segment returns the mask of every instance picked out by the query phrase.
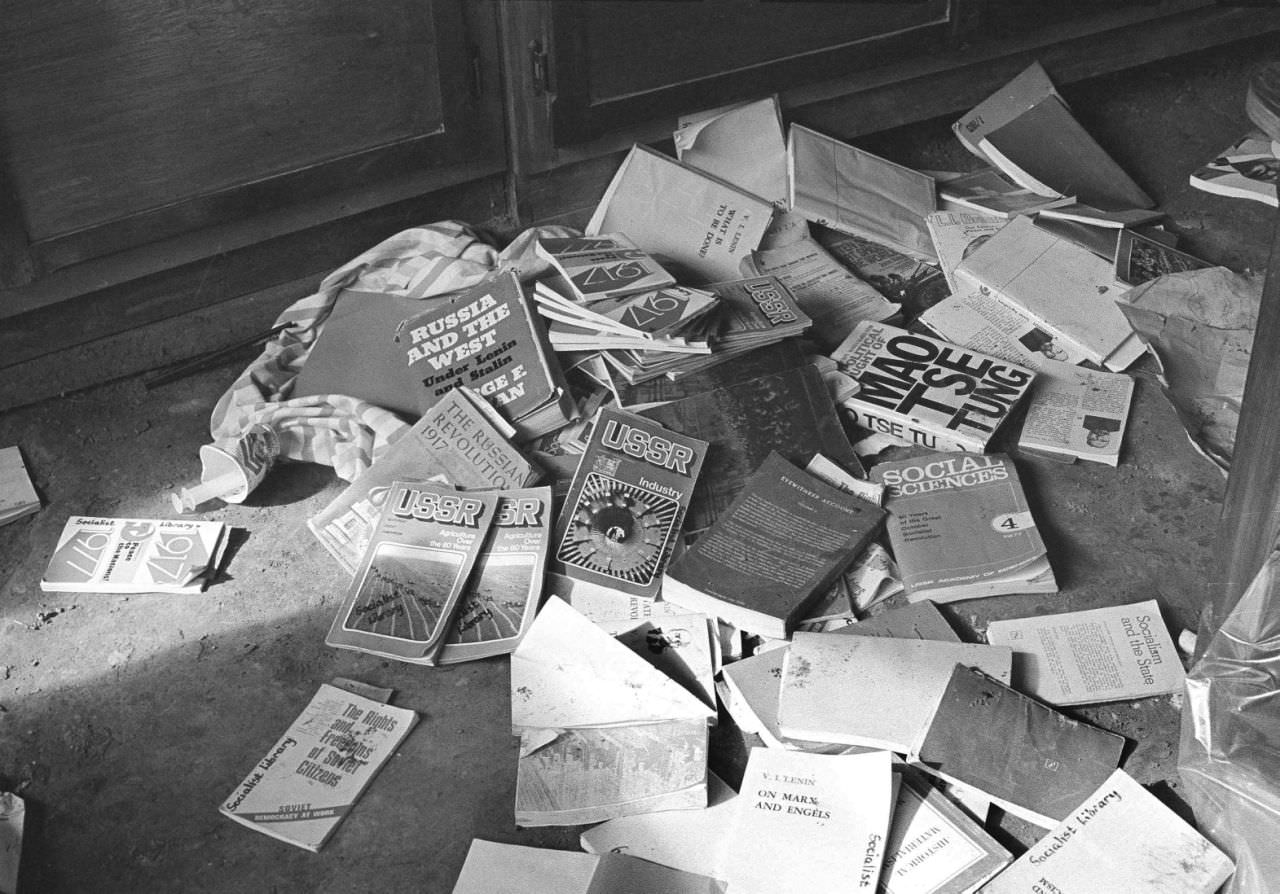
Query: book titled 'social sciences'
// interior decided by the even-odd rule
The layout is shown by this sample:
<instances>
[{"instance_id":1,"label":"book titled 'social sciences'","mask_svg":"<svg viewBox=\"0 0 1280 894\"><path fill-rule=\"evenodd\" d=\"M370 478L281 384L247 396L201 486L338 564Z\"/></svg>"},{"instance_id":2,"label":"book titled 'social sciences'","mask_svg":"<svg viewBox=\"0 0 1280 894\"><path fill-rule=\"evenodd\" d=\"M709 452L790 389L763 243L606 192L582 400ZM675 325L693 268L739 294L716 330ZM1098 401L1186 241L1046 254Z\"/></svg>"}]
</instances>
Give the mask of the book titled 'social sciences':
<instances>
[{"instance_id":1,"label":"book titled 'social sciences'","mask_svg":"<svg viewBox=\"0 0 1280 894\"><path fill-rule=\"evenodd\" d=\"M863 320L831 354L841 371L857 385L856 392L842 398L841 403L859 426L934 450L985 452L994 435L1025 396L1036 374L1033 370L990 355L880 323Z\"/></svg>"}]
</instances>

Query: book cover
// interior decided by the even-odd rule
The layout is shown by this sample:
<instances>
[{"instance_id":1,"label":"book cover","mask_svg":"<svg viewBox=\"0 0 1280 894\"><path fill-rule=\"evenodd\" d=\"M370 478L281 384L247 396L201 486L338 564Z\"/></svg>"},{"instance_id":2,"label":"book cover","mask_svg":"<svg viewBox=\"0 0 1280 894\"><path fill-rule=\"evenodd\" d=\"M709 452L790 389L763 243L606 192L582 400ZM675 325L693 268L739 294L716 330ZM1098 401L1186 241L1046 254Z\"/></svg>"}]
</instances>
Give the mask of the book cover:
<instances>
[{"instance_id":1,"label":"book cover","mask_svg":"<svg viewBox=\"0 0 1280 894\"><path fill-rule=\"evenodd\" d=\"M305 709L219 808L221 813L245 826L314 852L320 849L351 810L369 783L417 723L417 714L329 684L322 684Z\"/></svg>"},{"instance_id":2,"label":"book cover","mask_svg":"<svg viewBox=\"0 0 1280 894\"><path fill-rule=\"evenodd\" d=\"M982 453L1028 391L1035 375L1031 369L981 352L880 323L864 321L830 354L841 372L859 387L839 402L858 425L873 432L886 434L928 449Z\"/></svg>"},{"instance_id":3,"label":"book cover","mask_svg":"<svg viewBox=\"0 0 1280 894\"><path fill-rule=\"evenodd\" d=\"M884 857L894 797L890 755L884 751L853 755L819 755L754 747L749 754L725 851L725 877L733 894L810 894L833 891L875 892Z\"/></svg>"},{"instance_id":4,"label":"book cover","mask_svg":"<svg viewBox=\"0 0 1280 894\"><path fill-rule=\"evenodd\" d=\"M535 250L538 256L549 262L557 273L556 284L565 284L579 302L587 304L606 299L613 299L675 285L675 279L655 260L619 232L593 236L575 237L538 237Z\"/></svg>"},{"instance_id":5,"label":"book cover","mask_svg":"<svg viewBox=\"0 0 1280 894\"><path fill-rule=\"evenodd\" d=\"M586 234L625 233L636 245L653 256L683 284L692 285L738 278L740 261L759 244L773 217L773 203L637 143L630 151L607 188L586 227Z\"/></svg>"},{"instance_id":6,"label":"book cover","mask_svg":"<svg viewBox=\"0 0 1280 894\"><path fill-rule=\"evenodd\" d=\"M713 878L664 866L624 853L583 853L473 839L452 894L626 894L630 892L650 894L723 894L724 886Z\"/></svg>"},{"instance_id":7,"label":"book cover","mask_svg":"<svg viewBox=\"0 0 1280 894\"><path fill-rule=\"evenodd\" d=\"M987 161L980 148L981 141L993 130L1011 121L1045 96L1058 96L1057 89L1039 61L1032 63L1009 82L986 98L961 118L952 124L952 130L962 145L977 157Z\"/></svg>"},{"instance_id":8,"label":"book cover","mask_svg":"<svg viewBox=\"0 0 1280 894\"><path fill-rule=\"evenodd\" d=\"M1277 155L1276 144L1260 131L1251 131L1221 152L1211 161L1193 171L1189 178L1190 186L1214 194L1258 201L1273 207L1280 206L1280 201L1277 197L1277 184L1280 180L1280 159Z\"/></svg>"},{"instance_id":9,"label":"book cover","mask_svg":"<svg viewBox=\"0 0 1280 894\"><path fill-rule=\"evenodd\" d=\"M785 204L787 196L786 144L784 127L777 97L771 96L756 100L680 116L673 138L678 161L713 175L777 205Z\"/></svg>"},{"instance_id":10,"label":"book cover","mask_svg":"<svg viewBox=\"0 0 1280 894\"><path fill-rule=\"evenodd\" d=\"M410 428L380 454L372 464L323 509L307 521L308 528L349 573L354 573L379 517L393 480L432 481L462 490L519 488L530 484L542 474L459 388L450 390Z\"/></svg>"},{"instance_id":11,"label":"book cover","mask_svg":"<svg viewBox=\"0 0 1280 894\"><path fill-rule=\"evenodd\" d=\"M777 277L766 275L711 283L707 287L720 300L715 312L715 327L712 333L712 344L721 351L743 345L760 346L806 332L812 324L811 318L802 310L796 297Z\"/></svg>"},{"instance_id":12,"label":"book cover","mask_svg":"<svg viewBox=\"0 0 1280 894\"><path fill-rule=\"evenodd\" d=\"M599 619L594 622L626 647L684 687L714 710L716 706L714 680L720 657L713 619L703 614L681 612L677 606L667 606L673 612L636 619L628 618Z\"/></svg>"},{"instance_id":13,"label":"book cover","mask_svg":"<svg viewBox=\"0 0 1280 894\"><path fill-rule=\"evenodd\" d=\"M1017 217L957 265L953 274L961 289L988 289L993 296L1025 313L1055 337L1075 344L1089 361L1113 371L1122 371L1143 355L1143 347L1115 301L1129 287L1116 280L1113 262L1100 258L1087 249L1036 226L1030 217Z\"/></svg>"},{"instance_id":14,"label":"book cover","mask_svg":"<svg viewBox=\"0 0 1280 894\"><path fill-rule=\"evenodd\" d=\"M65 523L40 584L44 592L155 593L199 593L208 585L220 567L227 544L228 526L220 522L71 516Z\"/></svg>"},{"instance_id":15,"label":"book cover","mask_svg":"<svg viewBox=\"0 0 1280 894\"><path fill-rule=\"evenodd\" d=\"M895 163L797 124L792 124L788 133L789 205L791 210L820 225L856 234L887 245L918 259L935 262L932 245L924 221L925 216L936 209L936 184L933 177Z\"/></svg>"},{"instance_id":16,"label":"book cover","mask_svg":"<svg viewBox=\"0 0 1280 894\"><path fill-rule=\"evenodd\" d=\"M500 494L490 491L460 492L447 485L393 480L379 519L325 640L327 645L365 652L412 663L434 664L495 517Z\"/></svg>"},{"instance_id":17,"label":"book cover","mask_svg":"<svg viewBox=\"0 0 1280 894\"><path fill-rule=\"evenodd\" d=\"M1017 442L1020 450L1071 462L1077 459L1118 466L1135 384L1128 374L1095 370L1047 359L1041 364L1029 398Z\"/></svg>"},{"instance_id":18,"label":"book cover","mask_svg":"<svg viewBox=\"0 0 1280 894\"><path fill-rule=\"evenodd\" d=\"M409 417L416 417L420 411L418 394L397 355L389 346L396 330L404 320L420 313L431 303L427 300L384 293L345 289L339 292L294 382L290 397L330 394L350 395Z\"/></svg>"},{"instance_id":19,"label":"book cover","mask_svg":"<svg viewBox=\"0 0 1280 894\"><path fill-rule=\"evenodd\" d=\"M953 275L955 267L1008 222L1006 218L988 213L968 212L936 211L926 216L926 224L935 248L941 269L951 293L955 293L957 288Z\"/></svg>"},{"instance_id":20,"label":"book cover","mask_svg":"<svg viewBox=\"0 0 1280 894\"><path fill-rule=\"evenodd\" d=\"M904 772L897 795L885 858L878 889L881 894L969 894L1011 862L1012 855L941 791L913 772Z\"/></svg>"},{"instance_id":21,"label":"book cover","mask_svg":"<svg viewBox=\"0 0 1280 894\"><path fill-rule=\"evenodd\" d=\"M933 602L927 599L888 609L861 621L830 631L835 634L851 636L867 636L909 638L960 643L961 639Z\"/></svg>"},{"instance_id":22,"label":"book cover","mask_svg":"<svg viewBox=\"0 0 1280 894\"><path fill-rule=\"evenodd\" d=\"M911 601L927 598L939 602L1015 593L1057 592L1057 585L1048 561L1047 552L1011 458L1000 454L977 455L931 454L920 457L881 463L872 468L871 478L886 485L887 533Z\"/></svg>"},{"instance_id":23,"label":"book cover","mask_svg":"<svg viewBox=\"0 0 1280 894\"><path fill-rule=\"evenodd\" d=\"M990 643L1009 646L1019 654L1016 688L1050 704L1066 706L1133 699L1181 691L1185 674L1181 661L1155 599L1138 603L1017 619L992 621L988 627L987 638Z\"/></svg>"},{"instance_id":24,"label":"book cover","mask_svg":"<svg viewBox=\"0 0 1280 894\"><path fill-rule=\"evenodd\" d=\"M607 405L598 412L590 439L555 525L550 572L558 577L555 590L572 589L574 580L631 594L655 597L661 585L661 577L679 537L707 449L707 442L667 429L655 421Z\"/></svg>"},{"instance_id":25,"label":"book cover","mask_svg":"<svg viewBox=\"0 0 1280 894\"><path fill-rule=\"evenodd\" d=\"M982 889L985 894L1037 894L1044 891L1122 891L1131 894L1213 894L1235 871L1231 859L1123 770L1117 769L1047 834Z\"/></svg>"},{"instance_id":26,"label":"book cover","mask_svg":"<svg viewBox=\"0 0 1280 894\"><path fill-rule=\"evenodd\" d=\"M776 452L771 452L722 515L666 569L662 591L663 599L721 619L741 629L775 639L786 638L805 613L881 529L885 510L835 488L801 469Z\"/></svg>"},{"instance_id":27,"label":"book cover","mask_svg":"<svg viewBox=\"0 0 1280 894\"><path fill-rule=\"evenodd\" d=\"M549 487L515 489L500 493L493 524L454 614L449 631L436 662L445 665L509 653L515 649L534 617L543 591L546 558L549 548L553 498Z\"/></svg>"},{"instance_id":28,"label":"book cover","mask_svg":"<svg viewBox=\"0 0 1280 894\"><path fill-rule=\"evenodd\" d=\"M1026 821L1049 830L1070 815L1118 767L1125 740L1120 736L1075 720L977 670L958 664L921 740L912 748L909 759L941 778L976 788L998 805Z\"/></svg>"},{"instance_id":29,"label":"book cover","mask_svg":"<svg viewBox=\"0 0 1280 894\"><path fill-rule=\"evenodd\" d=\"M41 501L33 486L19 446L0 447L0 524L4 524L38 511L41 506Z\"/></svg>"},{"instance_id":30,"label":"book cover","mask_svg":"<svg viewBox=\"0 0 1280 894\"><path fill-rule=\"evenodd\" d=\"M574 410L558 360L549 347L542 319L534 310L515 273L508 271L470 288L448 302L442 301L402 322L387 349L398 355L415 392L420 411L427 410L454 388L463 385L473 389L497 409L502 417L517 428L517 440L526 440L565 424L573 418Z\"/></svg>"},{"instance_id":31,"label":"book cover","mask_svg":"<svg viewBox=\"0 0 1280 894\"><path fill-rule=\"evenodd\" d=\"M818 452L846 471L863 474L863 465L852 448L822 375L814 365L806 364L772 374L748 379L645 409L640 413L670 429L708 442L707 460L694 492L685 531L700 532L714 523L740 493L748 479L773 451L797 466L805 466Z\"/></svg>"},{"instance_id":32,"label":"book cover","mask_svg":"<svg viewBox=\"0 0 1280 894\"><path fill-rule=\"evenodd\" d=\"M779 727L784 736L795 739L840 743L907 753L926 727L957 663L976 668L1007 684L1011 680L1012 648L1001 646L886 637L838 636L834 634L795 632L782 676L778 715Z\"/></svg>"}]
</instances>

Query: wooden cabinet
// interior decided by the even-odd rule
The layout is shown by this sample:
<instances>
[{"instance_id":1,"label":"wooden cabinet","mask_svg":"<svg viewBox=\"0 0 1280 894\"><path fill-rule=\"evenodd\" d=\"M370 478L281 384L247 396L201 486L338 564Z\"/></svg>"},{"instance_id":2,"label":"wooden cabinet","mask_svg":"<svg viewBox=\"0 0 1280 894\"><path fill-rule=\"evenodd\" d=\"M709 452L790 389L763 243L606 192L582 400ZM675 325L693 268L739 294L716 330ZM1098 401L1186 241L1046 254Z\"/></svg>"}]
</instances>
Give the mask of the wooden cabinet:
<instances>
[{"instance_id":1,"label":"wooden cabinet","mask_svg":"<svg viewBox=\"0 0 1280 894\"><path fill-rule=\"evenodd\" d=\"M774 92L788 118L844 139L967 108L1038 58L1060 84L1280 28L1280 8L1225 6L1206 0L827 0L208 0L11 0L0 18L0 408L154 366L264 328L282 307L312 290L320 277L376 242L404 228L450 218L512 232L537 221L582 222L632 141L668 145L678 115ZM84 356L69 364L62 355L72 348Z\"/></svg>"}]
</instances>

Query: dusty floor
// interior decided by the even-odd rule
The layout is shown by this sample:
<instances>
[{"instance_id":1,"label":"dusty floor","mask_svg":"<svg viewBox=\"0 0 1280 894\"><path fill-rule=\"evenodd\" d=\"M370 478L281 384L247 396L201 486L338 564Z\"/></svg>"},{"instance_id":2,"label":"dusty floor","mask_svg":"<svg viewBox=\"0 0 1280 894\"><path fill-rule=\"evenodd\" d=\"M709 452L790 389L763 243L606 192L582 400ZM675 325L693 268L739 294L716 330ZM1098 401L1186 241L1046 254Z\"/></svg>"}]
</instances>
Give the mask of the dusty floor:
<instances>
[{"instance_id":1,"label":"dusty floor","mask_svg":"<svg viewBox=\"0 0 1280 894\"><path fill-rule=\"evenodd\" d=\"M168 491L195 480L210 408L248 358L149 392L135 379L41 403L0 416L0 445L21 444L46 505L40 513L0 529L0 790L20 790L29 807L22 892L449 892L472 836L551 847L576 847L576 829L517 830L512 823L515 744L509 733L506 658L436 669L405 666L325 647L322 640L345 584L343 573L304 526L343 486L328 467L296 464L276 470L245 504L205 512L240 531L223 578L198 597L43 594L37 582L67 515L169 516ZM972 638L992 619L1158 598L1173 631L1193 626L1214 560L1211 551L1225 479L1192 451L1145 365L1120 468L1019 461L1063 587L1061 594L958 603L947 614ZM1065 89L1079 117L1160 202L1188 251L1239 270L1263 268L1273 212L1258 204L1205 195L1186 186L1187 172L1235 139L1246 124L1242 106L1246 76L1256 63L1280 51L1269 38ZM338 674L397 689L396 702L421 712L422 720L321 854L309 854L221 818L217 805L283 731L321 683ZM1081 710L1078 715L1130 738L1126 768L1176 803L1176 705L1165 698ZM862 144L899 161L926 168L972 167L941 121L865 140ZM718 737L717 766L732 777L743 742L726 727Z\"/></svg>"}]
</instances>

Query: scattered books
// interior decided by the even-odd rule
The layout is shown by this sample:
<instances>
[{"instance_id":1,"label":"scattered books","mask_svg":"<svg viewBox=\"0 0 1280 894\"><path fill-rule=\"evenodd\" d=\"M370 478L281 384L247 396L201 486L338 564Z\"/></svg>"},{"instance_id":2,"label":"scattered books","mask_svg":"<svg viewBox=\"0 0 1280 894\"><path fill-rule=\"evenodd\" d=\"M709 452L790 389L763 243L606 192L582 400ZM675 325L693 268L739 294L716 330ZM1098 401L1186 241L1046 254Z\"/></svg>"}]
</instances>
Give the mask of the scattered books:
<instances>
[{"instance_id":1,"label":"scattered books","mask_svg":"<svg viewBox=\"0 0 1280 894\"><path fill-rule=\"evenodd\" d=\"M974 891L1011 862L1012 855L940 790L908 770L899 785L879 889L884 894L967 894Z\"/></svg>"},{"instance_id":2,"label":"scattered books","mask_svg":"<svg viewBox=\"0 0 1280 894\"><path fill-rule=\"evenodd\" d=\"M1277 196L1277 184L1280 179L1280 153L1275 142L1260 131L1254 131L1246 134L1221 152L1211 161L1193 171L1189 178L1190 186L1214 194L1258 201L1273 207L1280 206Z\"/></svg>"},{"instance_id":3,"label":"scattered books","mask_svg":"<svg viewBox=\"0 0 1280 894\"><path fill-rule=\"evenodd\" d=\"M437 663L444 665L509 653L514 650L532 621L542 595L553 508L550 487L512 489L500 493L493 524L455 611L443 645L437 657Z\"/></svg>"},{"instance_id":4,"label":"scattered books","mask_svg":"<svg viewBox=\"0 0 1280 894\"><path fill-rule=\"evenodd\" d=\"M40 510L41 501L33 486L19 446L0 447L0 526Z\"/></svg>"},{"instance_id":5,"label":"scattered books","mask_svg":"<svg viewBox=\"0 0 1280 894\"><path fill-rule=\"evenodd\" d=\"M40 584L44 592L133 593L197 593L203 591L221 567L230 528L221 522L72 516L65 523Z\"/></svg>"},{"instance_id":6,"label":"scattered books","mask_svg":"<svg viewBox=\"0 0 1280 894\"><path fill-rule=\"evenodd\" d=\"M1034 845L982 889L985 894L1034 894L1041 891L1115 890L1138 894L1213 894L1235 871L1231 859L1125 772L1117 769Z\"/></svg>"},{"instance_id":7,"label":"scattered books","mask_svg":"<svg viewBox=\"0 0 1280 894\"><path fill-rule=\"evenodd\" d=\"M789 209L818 224L862 236L923 260L936 260L923 217L936 209L936 183L933 177L890 161L797 124L791 124L788 135L788 160L790 180Z\"/></svg>"},{"instance_id":8,"label":"scattered books","mask_svg":"<svg viewBox=\"0 0 1280 894\"><path fill-rule=\"evenodd\" d=\"M553 592L563 596L581 586L602 587L651 598L658 596L664 571L679 536L707 450L706 442L667 429L654 421L607 405L598 412L586 453L582 457L555 526L550 571Z\"/></svg>"},{"instance_id":9,"label":"scattered books","mask_svg":"<svg viewBox=\"0 0 1280 894\"><path fill-rule=\"evenodd\" d=\"M492 491L460 492L447 485L393 480L378 521L325 640L325 644L417 664L435 664L496 515L500 494Z\"/></svg>"},{"instance_id":10,"label":"scattered books","mask_svg":"<svg viewBox=\"0 0 1280 894\"><path fill-rule=\"evenodd\" d=\"M1134 390L1134 380L1127 374L1094 370L1047 359L1040 366L1028 402L1017 444L1022 451L1067 461L1085 460L1117 467Z\"/></svg>"},{"instance_id":11,"label":"scattered books","mask_svg":"<svg viewBox=\"0 0 1280 894\"><path fill-rule=\"evenodd\" d=\"M885 854L893 802L890 755L883 751L854 755L821 755L754 747L749 753L734 817L730 824L725 847L725 878L733 894L811 894L828 891L875 891Z\"/></svg>"},{"instance_id":12,"label":"scattered books","mask_svg":"<svg viewBox=\"0 0 1280 894\"><path fill-rule=\"evenodd\" d=\"M334 685L322 684L305 709L264 757L222 804L219 812L245 826L313 852L321 848L345 818L374 777L417 723L418 717L415 711L396 707Z\"/></svg>"},{"instance_id":13,"label":"scattered books","mask_svg":"<svg viewBox=\"0 0 1280 894\"><path fill-rule=\"evenodd\" d=\"M614 299L675 285L675 279L650 256L638 248L620 232L586 237L538 237L535 252L550 264L557 274L555 284L566 288L579 303L587 304L608 299Z\"/></svg>"},{"instance_id":14,"label":"scattered books","mask_svg":"<svg viewBox=\"0 0 1280 894\"><path fill-rule=\"evenodd\" d=\"M1030 388L1035 372L1003 359L881 323L867 321L859 324L846 340L830 354L842 373L858 386L855 391L839 402L860 427L934 450L983 452Z\"/></svg>"},{"instance_id":15,"label":"scattered books","mask_svg":"<svg viewBox=\"0 0 1280 894\"><path fill-rule=\"evenodd\" d=\"M773 452L766 458L722 516L667 568L662 584L662 599L718 618L742 630L777 639L786 638L806 612L879 531L885 515L882 509L829 485Z\"/></svg>"},{"instance_id":16,"label":"scattered books","mask_svg":"<svg viewBox=\"0 0 1280 894\"><path fill-rule=\"evenodd\" d=\"M511 659L511 719L513 733L521 738L515 801L515 821L518 826L571 825L598 822L636 813L706 806L708 728L716 713L705 703L556 596L548 597Z\"/></svg>"},{"instance_id":17,"label":"scattered books","mask_svg":"<svg viewBox=\"0 0 1280 894\"><path fill-rule=\"evenodd\" d=\"M628 854L607 852L598 854L533 847L474 839L451 894L501 894L518 891L522 894L620 894L624 892L652 892L656 894L721 894L723 886L711 878L666 867Z\"/></svg>"},{"instance_id":18,"label":"scattered books","mask_svg":"<svg viewBox=\"0 0 1280 894\"><path fill-rule=\"evenodd\" d=\"M1097 609L990 622L987 633L988 642L1012 647L1019 655L1017 688L1051 705L1068 706L1147 697L1181 691L1185 674L1181 661L1154 599L1137 603Z\"/></svg>"},{"instance_id":19,"label":"scattered books","mask_svg":"<svg viewBox=\"0 0 1280 894\"><path fill-rule=\"evenodd\" d=\"M887 533L910 599L943 602L1005 594L1057 592L1057 584L1013 461L1003 455L930 454L921 457L880 463L871 469L872 479L886 485Z\"/></svg>"},{"instance_id":20,"label":"scattered books","mask_svg":"<svg viewBox=\"0 0 1280 894\"><path fill-rule=\"evenodd\" d=\"M793 636L783 673L778 713L779 727L783 735L793 739L840 743L907 753L922 734L946 688L956 663L974 667L1007 684L1012 671L1012 651L1010 647L925 640L797 632Z\"/></svg>"},{"instance_id":21,"label":"scattered books","mask_svg":"<svg viewBox=\"0 0 1280 894\"><path fill-rule=\"evenodd\" d=\"M494 410L467 388L452 388L405 433L382 452L372 464L323 509L307 521L308 528L349 573L354 573L365 551L393 480L433 481L464 490L521 488L540 478L542 472L508 441L510 428L499 429L490 417Z\"/></svg>"},{"instance_id":22,"label":"scattered books","mask_svg":"<svg viewBox=\"0 0 1280 894\"><path fill-rule=\"evenodd\" d=\"M953 131L967 149L996 167L1021 186L1046 197L1074 196L1081 202L1104 209L1150 208L1154 203L1081 126L1039 63L1035 63L952 125Z\"/></svg>"},{"instance_id":23,"label":"scattered books","mask_svg":"<svg viewBox=\"0 0 1280 894\"><path fill-rule=\"evenodd\" d=\"M389 349L397 352L417 399L419 412L425 412L456 386L465 385L482 395L516 430L516 440L527 440L566 425L577 413L557 358L550 348L542 320L534 310L515 273L508 271L470 288L450 301L433 303L430 308L403 321Z\"/></svg>"},{"instance_id":24,"label":"scattered books","mask_svg":"<svg viewBox=\"0 0 1280 894\"><path fill-rule=\"evenodd\" d=\"M757 247L773 216L773 203L637 143L630 151L607 188L586 227L586 234L623 233L672 273L681 284L693 285L738 278L740 260Z\"/></svg>"},{"instance_id":25,"label":"scattered books","mask_svg":"<svg viewBox=\"0 0 1280 894\"><path fill-rule=\"evenodd\" d=\"M921 739L913 746L908 758L941 779L974 787L991 799L993 803L1029 822L1050 830L1077 809L1118 767L1125 739L1120 736L1074 720L975 669L957 665Z\"/></svg>"},{"instance_id":26,"label":"scattered books","mask_svg":"<svg viewBox=\"0 0 1280 894\"><path fill-rule=\"evenodd\" d=\"M1114 262L1097 256L1090 250L1037 226L1030 217L1017 217L1002 228L956 267L953 275L959 289L988 289L992 296L1030 318L1057 339L1072 343L1085 360L1114 371L1123 371L1142 355L1145 349L1116 305L1116 298L1129 287L1115 278Z\"/></svg>"}]
</instances>

